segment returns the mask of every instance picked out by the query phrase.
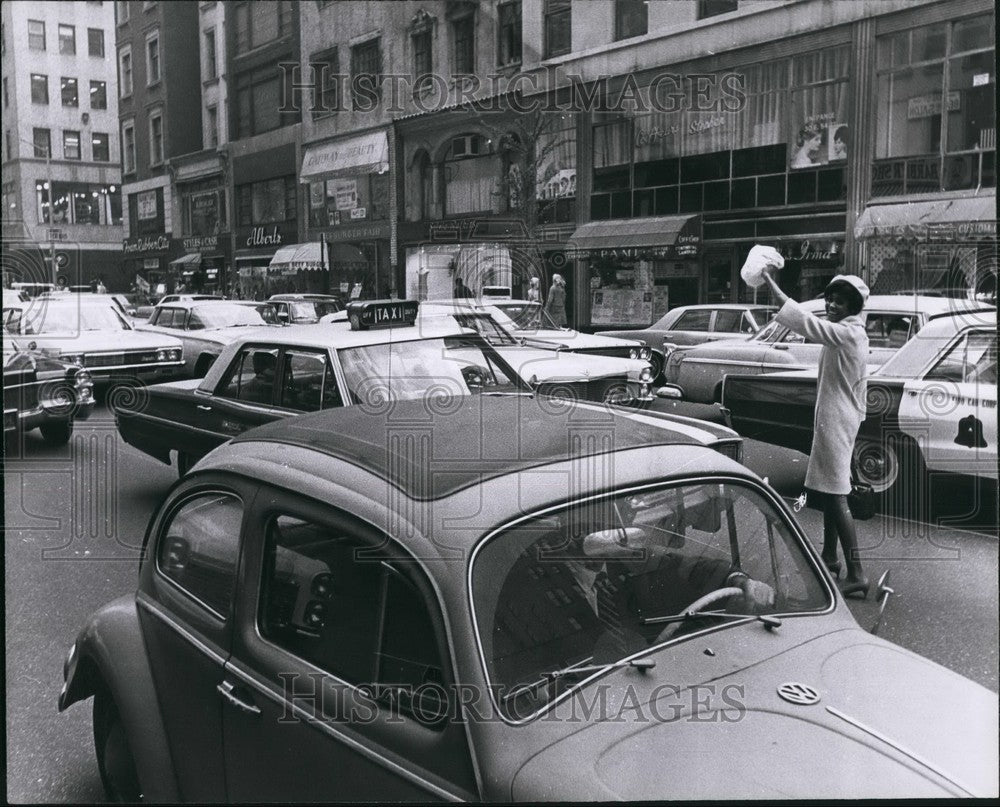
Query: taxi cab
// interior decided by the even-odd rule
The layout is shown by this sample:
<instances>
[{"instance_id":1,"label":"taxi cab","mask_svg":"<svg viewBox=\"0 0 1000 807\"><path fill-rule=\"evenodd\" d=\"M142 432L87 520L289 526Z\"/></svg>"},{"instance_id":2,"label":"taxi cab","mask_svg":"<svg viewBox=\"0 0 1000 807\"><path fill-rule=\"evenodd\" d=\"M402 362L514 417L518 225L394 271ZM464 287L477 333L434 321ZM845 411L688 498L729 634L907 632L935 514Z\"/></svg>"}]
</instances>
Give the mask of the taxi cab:
<instances>
[{"instance_id":1,"label":"taxi cab","mask_svg":"<svg viewBox=\"0 0 1000 807\"><path fill-rule=\"evenodd\" d=\"M65 660L60 711L92 697L96 764L111 799L160 802L398 802L460 800L515 802L698 799L996 796L998 746L996 693L860 628L792 513L774 490L731 457L739 442L725 426L539 396L463 396L445 410L408 400L374 413L356 405L287 419L249 431L207 456L166 495L147 528L137 586L98 610L80 631Z\"/></svg>"},{"instance_id":2,"label":"taxi cab","mask_svg":"<svg viewBox=\"0 0 1000 807\"><path fill-rule=\"evenodd\" d=\"M3 308L4 328L8 334L22 336L25 343L32 344L42 353L81 366L89 372L95 384L107 386L126 383L136 380L146 383L180 377L183 366L183 350L180 341L166 334L148 334L135 329L127 317L114 306L96 296L63 294Z\"/></svg>"},{"instance_id":3,"label":"taxi cab","mask_svg":"<svg viewBox=\"0 0 1000 807\"><path fill-rule=\"evenodd\" d=\"M450 406L450 399L471 395L529 395L532 389L485 340L452 320L415 326L417 304L404 301L373 301L348 305L349 320L320 328L309 325L292 325L280 328L250 329L227 344L203 378L148 386L139 406L116 408L117 427L124 441L167 464L173 455L181 476L201 456L247 429L284 417L324 409L355 406L376 410L404 399L422 398L430 408Z\"/></svg>"}]
</instances>

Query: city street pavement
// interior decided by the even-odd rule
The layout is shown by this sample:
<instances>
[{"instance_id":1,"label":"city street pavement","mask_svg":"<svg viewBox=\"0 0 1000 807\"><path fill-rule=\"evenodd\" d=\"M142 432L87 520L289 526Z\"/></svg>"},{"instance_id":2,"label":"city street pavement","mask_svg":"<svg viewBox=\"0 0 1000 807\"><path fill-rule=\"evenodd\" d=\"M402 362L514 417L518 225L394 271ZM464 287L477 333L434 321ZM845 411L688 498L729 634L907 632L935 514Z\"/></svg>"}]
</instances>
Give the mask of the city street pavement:
<instances>
[{"instance_id":1,"label":"city street pavement","mask_svg":"<svg viewBox=\"0 0 1000 807\"><path fill-rule=\"evenodd\" d=\"M5 528L7 767L7 799L12 802L80 803L104 800L94 757L89 701L60 714L55 709L66 651L84 621L100 604L134 590L142 539L150 515L176 477L175 471L121 443L109 412L103 406L79 427L69 447L47 448L36 433L26 436L23 456L5 458ZM998 545L995 527L985 523L977 530L934 527L901 518L880 516L858 525L867 574L874 578L888 567L897 594L890 602L880 634L997 691L997 579ZM746 444L745 462L791 500L801 489L807 457L756 443ZM816 547L821 543L821 516L805 509L797 517ZM718 417L716 409L658 401L656 407L684 414ZM852 602L851 609L866 628L875 619L876 604ZM951 494L952 510L970 497ZM988 508L979 507L976 523L989 518Z\"/></svg>"}]
</instances>

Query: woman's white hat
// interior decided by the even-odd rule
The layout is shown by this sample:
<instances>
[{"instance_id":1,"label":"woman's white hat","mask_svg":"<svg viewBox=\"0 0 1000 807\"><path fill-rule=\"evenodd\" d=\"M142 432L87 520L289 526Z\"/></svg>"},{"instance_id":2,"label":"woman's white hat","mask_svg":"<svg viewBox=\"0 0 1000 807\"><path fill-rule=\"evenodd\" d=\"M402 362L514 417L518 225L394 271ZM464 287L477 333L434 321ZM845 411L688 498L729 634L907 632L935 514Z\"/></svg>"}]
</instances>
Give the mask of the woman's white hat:
<instances>
[{"instance_id":1,"label":"woman's white hat","mask_svg":"<svg viewBox=\"0 0 1000 807\"><path fill-rule=\"evenodd\" d=\"M870 294L870 289L859 276L841 274L834 277L830 282L827 287L828 288L832 285L842 282L847 284L854 288L861 296L863 302L867 302Z\"/></svg>"}]
</instances>

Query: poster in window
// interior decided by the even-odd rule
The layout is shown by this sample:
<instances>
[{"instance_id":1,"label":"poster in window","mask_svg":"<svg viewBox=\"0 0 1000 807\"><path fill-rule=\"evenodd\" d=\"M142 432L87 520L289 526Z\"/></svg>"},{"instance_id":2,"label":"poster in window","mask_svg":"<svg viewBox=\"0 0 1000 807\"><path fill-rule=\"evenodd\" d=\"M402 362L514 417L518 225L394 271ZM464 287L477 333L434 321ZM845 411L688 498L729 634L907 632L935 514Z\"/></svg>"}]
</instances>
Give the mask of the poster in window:
<instances>
[{"instance_id":1,"label":"poster in window","mask_svg":"<svg viewBox=\"0 0 1000 807\"><path fill-rule=\"evenodd\" d=\"M837 123L828 127L827 132L827 140L829 148L828 158L829 162L837 162L846 161L849 138L849 127L845 124Z\"/></svg>"},{"instance_id":2,"label":"poster in window","mask_svg":"<svg viewBox=\"0 0 1000 807\"><path fill-rule=\"evenodd\" d=\"M335 200L335 209L340 210L350 210L358 206L358 193L357 180L351 179L349 180L332 180L328 181L327 196Z\"/></svg>"},{"instance_id":3,"label":"poster in window","mask_svg":"<svg viewBox=\"0 0 1000 807\"><path fill-rule=\"evenodd\" d=\"M144 220L155 219L157 215L157 198L156 189L143 192L136 194L137 204L137 215L140 220Z\"/></svg>"}]
</instances>

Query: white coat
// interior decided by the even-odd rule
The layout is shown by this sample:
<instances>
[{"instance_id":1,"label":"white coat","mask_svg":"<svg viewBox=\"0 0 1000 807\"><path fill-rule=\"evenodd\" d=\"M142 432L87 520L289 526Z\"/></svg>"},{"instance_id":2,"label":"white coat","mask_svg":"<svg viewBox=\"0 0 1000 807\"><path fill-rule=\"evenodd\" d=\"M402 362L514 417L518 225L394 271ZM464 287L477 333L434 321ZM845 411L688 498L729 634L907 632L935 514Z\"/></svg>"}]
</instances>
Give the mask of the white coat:
<instances>
[{"instance_id":1,"label":"white coat","mask_svg":"<svg viewBox=\"0 0 1000 807\"><path fill-rule=\"evenodd\" d=\"M849 316L837 323L821 319L804 310L794 301L788 299L775 318L780 322L810 340L823 344L819 364L813 438L805 481L805 487L818 492L847 495L851 489L851 461L855 440L866 411L868 338L864 324L860 316Z\"/></svg>"}]
</instances>

